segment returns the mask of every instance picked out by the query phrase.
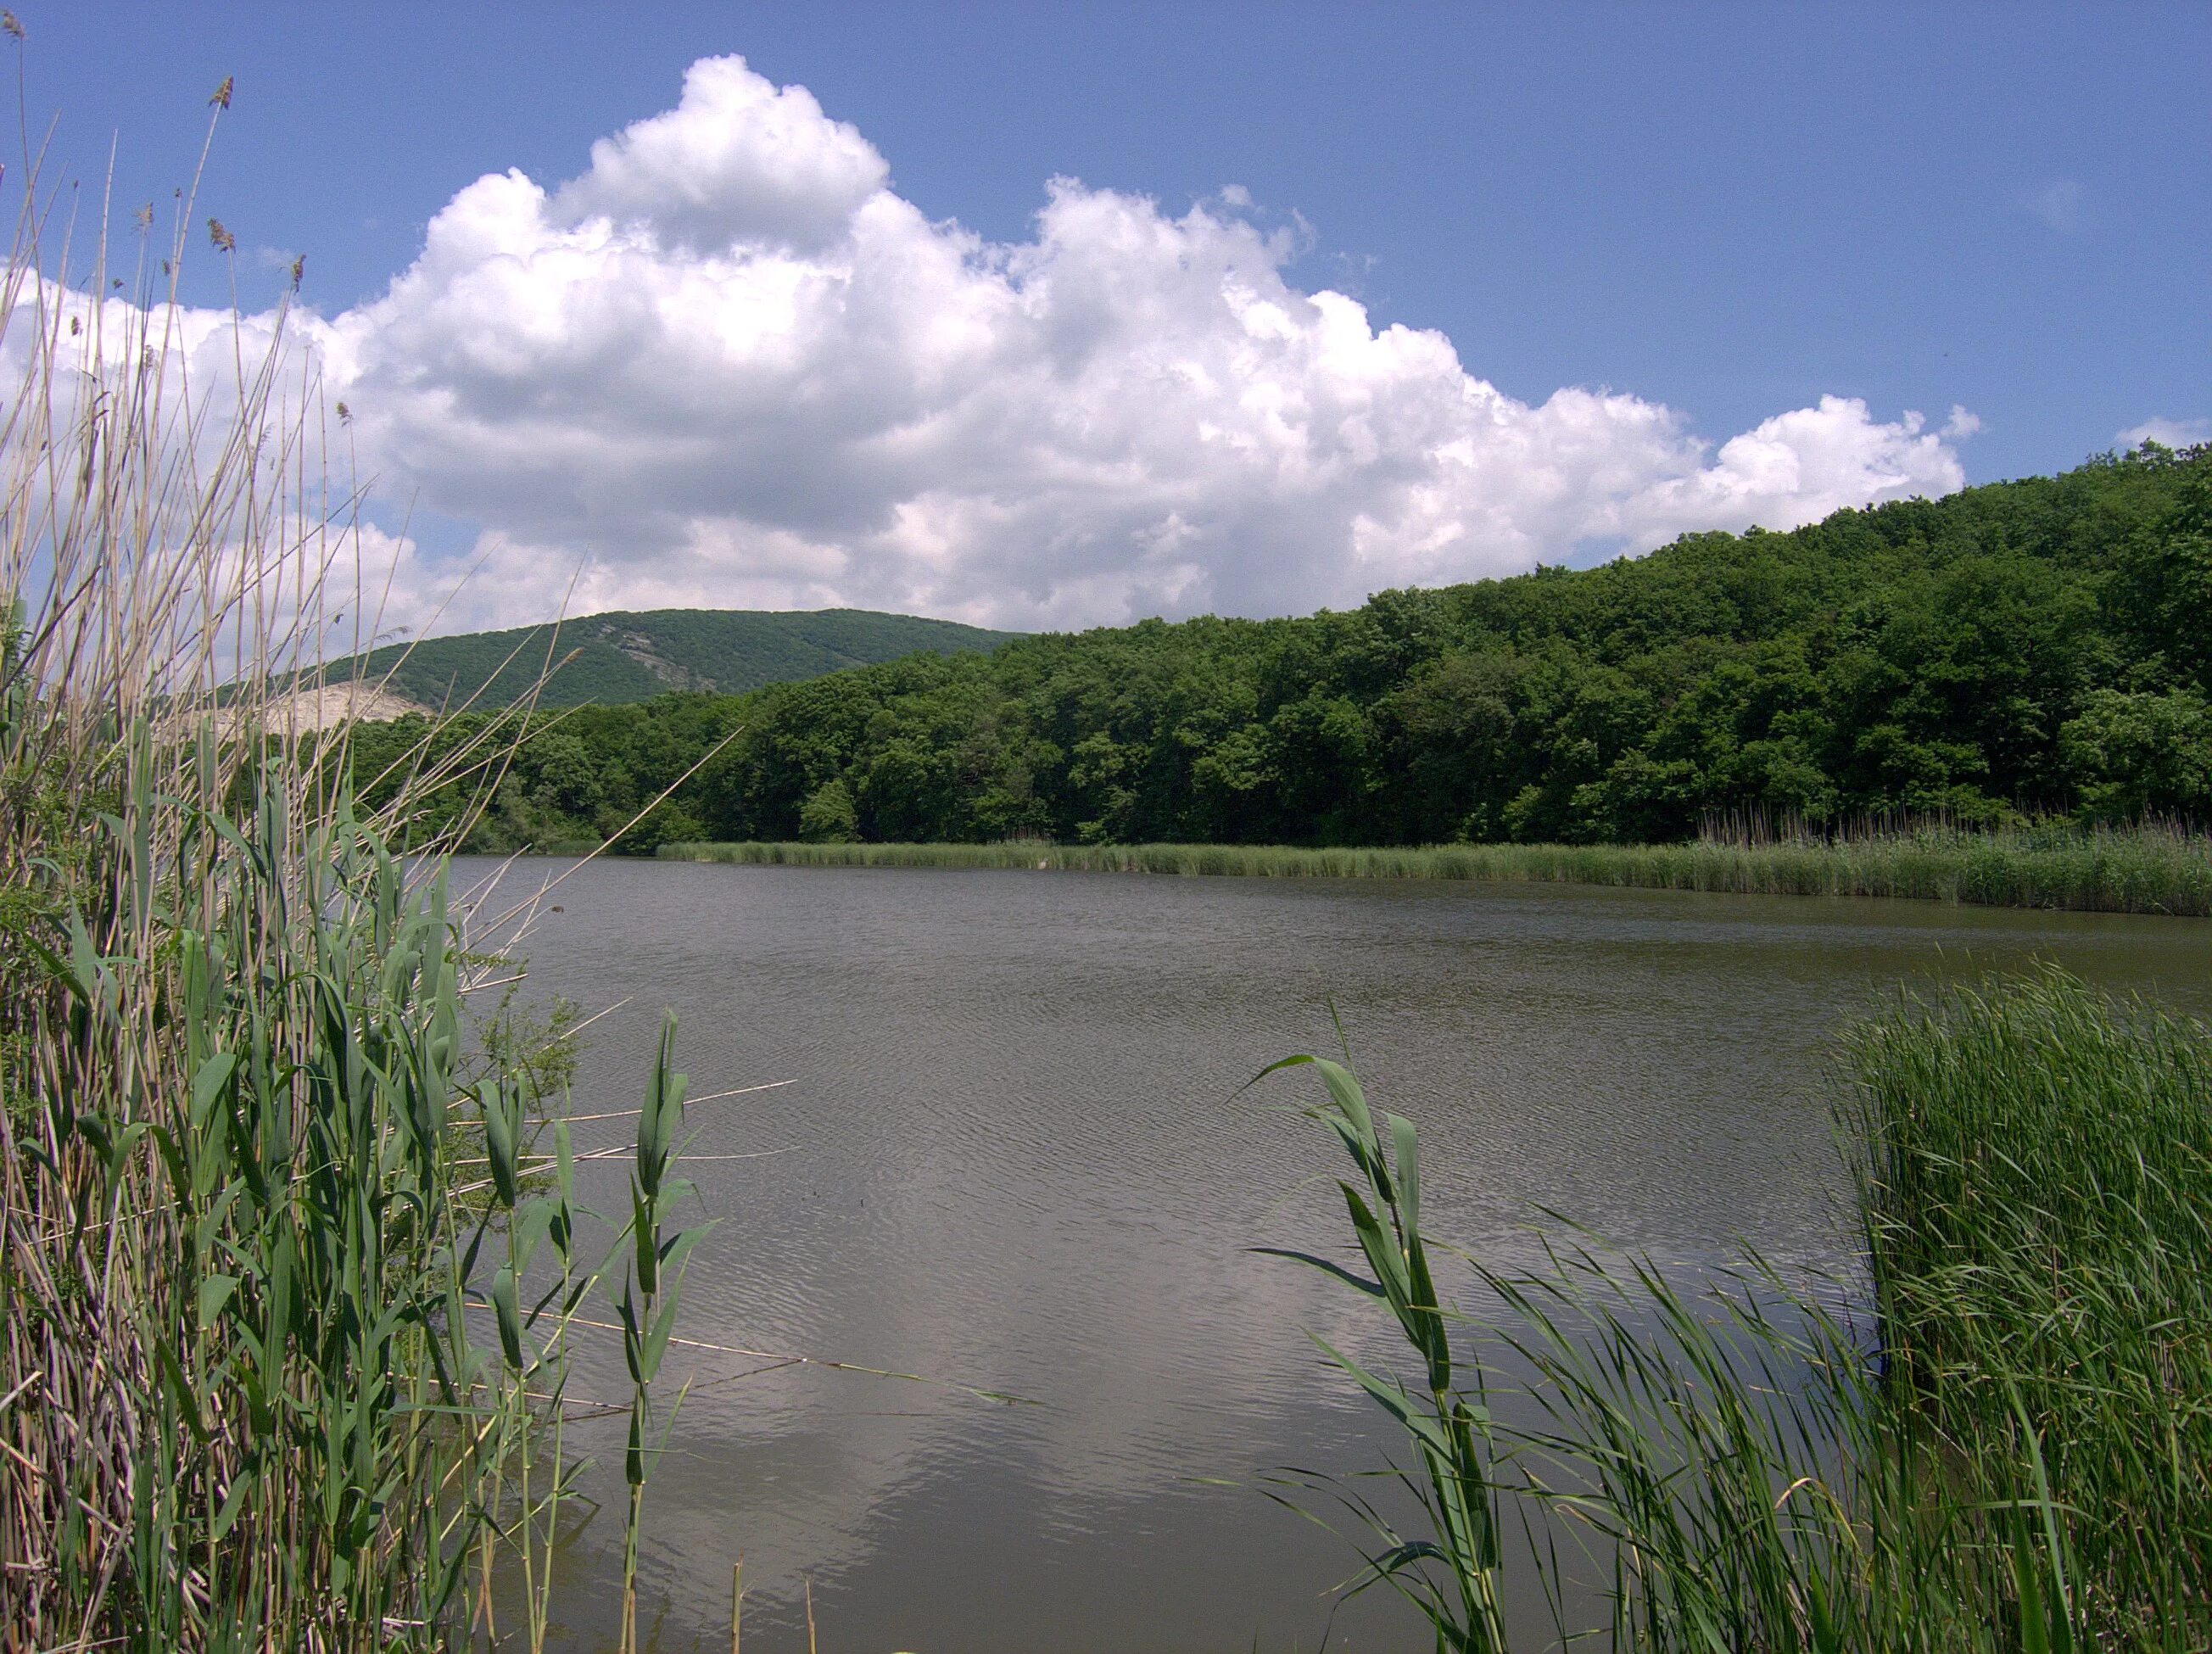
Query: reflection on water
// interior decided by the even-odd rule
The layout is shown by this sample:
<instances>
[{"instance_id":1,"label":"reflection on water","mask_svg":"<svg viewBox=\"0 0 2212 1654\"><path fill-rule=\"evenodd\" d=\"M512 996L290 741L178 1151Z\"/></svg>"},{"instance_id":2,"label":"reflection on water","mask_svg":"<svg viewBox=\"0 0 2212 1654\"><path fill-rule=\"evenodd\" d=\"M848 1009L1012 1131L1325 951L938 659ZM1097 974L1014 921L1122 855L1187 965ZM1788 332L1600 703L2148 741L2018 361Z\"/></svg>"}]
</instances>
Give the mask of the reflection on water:
<instances>
[{"instance_id":1,"label":"reflection on water","mask_svg":"<svg viewBox=\"0 0 2212 1654\"><path fill-rule=\"evenodd\" d=\"M1291 1111L1311 1082L1292 1073L1237 1092L1269 1060L1333 1042L1332 1000L1372 1094L1422 1126L1430 1226L1500 1260L1525 1256L1540 1207L1670 1260L1711 1260L1746 1239L1775 1258L1819 1262L1835 1252L1838 1164L1826 1113L1836 1025L1894 985L2053 958L2094 981L2208 1009L2212 927L2198 921L1549 887L601 863L567 880L529 942L532 986L595 1010L575 1110L624 1107L648 1065L662 1006L678 1010L680 1060L698 1094L775 1079L789 1086L694 1109L695 1153L690 1172L719 1227L694 1256L679 1331L697 1340L835 1359L1022 1394L1036 1406L996 1406L941 1387L794 1367L732 1379L758 1363L694 1350L665 1371L695 1385L648 1494L643 1590L665 1651L726 1646L729 1563L746 1556L749 1648L799 1648L799 1583L811 1577L825 1650L1215 1650L1316 1646L1352 1553L1251 1486L1283 1464L1334 1470L1371 1464L1384 1438L1341 1383L1321 1373L1303 1330L1358 1340L1362 1319L1341 1292L1250 1245L1337 1246L1329 1145ZM568 1601L569 1647L604 1645L619 1597L619 1420L594 1426L606 1511L563 1559L593 1581ZM1332 1645L1419 1645L1402 1613L1376 1597L1336 1614ZM620 1396L621 1361L611 1347L582 1361L574 1394ZM585 1167L586 1199L611 1212L623 1201L620 1166ZM560 868L541 861L508 873L504 895Z\"/></svg>"}]
</instances>

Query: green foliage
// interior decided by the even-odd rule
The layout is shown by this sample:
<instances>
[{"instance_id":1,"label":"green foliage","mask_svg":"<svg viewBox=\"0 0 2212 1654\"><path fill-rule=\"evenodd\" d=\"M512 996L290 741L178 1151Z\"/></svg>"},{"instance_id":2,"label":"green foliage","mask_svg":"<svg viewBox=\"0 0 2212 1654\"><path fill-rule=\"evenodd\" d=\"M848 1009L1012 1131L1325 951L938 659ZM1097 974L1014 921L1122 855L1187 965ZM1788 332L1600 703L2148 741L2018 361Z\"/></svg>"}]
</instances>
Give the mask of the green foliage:
<instances>
[{"instance_id":1,"label":"green foliage","mask_svg":"<svg viewBox=\"0 0 2212 1654\"><path fill-rule=\"evenodd\" d=\"M589 755L550 739L514 775L510 721L372 736L373 806L349 784L348 733L303 740L270 708L274 672L330 634L313 575L349 556L301 466L316 392L288 374L284 308L216 350L236 378L142 370L167 359L173 317L143 288L93 328L57 307L0 306L11 380L0 442L0 1646L13 1649L416 1651L503 1643L492 1620L499 1558L520 1565L528 1647L545 1645L556 1548L571 1541L575 1462L562 1450L567 1341L581 1296L632 1257L630 1224L617 1217L605 1262L583 1255L566 1128L538 1154L540 1105L566 1084L567 1012L520 1018L503 1003L469 1055L469 998L489 963L469 948L438 852L511 777L516 809L568 813L602 803ZM8 290L107 292L105 238L50 266L28 210L9 252ZM659 1126L648 1175L667 1192L681 1099L669 1100L665 1047L649 1092ZM680 1260L669 1258L654 1313L663 1343ZM27 208L46 197L33 167L21 183Z\"/></svg>"},{"instance_id":2,"label":"green foliage","mask_svg":"<svg viewBox=\"0 0 2212 1654\"><path fill-rule=\"evenodd\" d=\"M809 842L847 842L857 837L858 814L851 793L842 778L832 777L809 794L801 810L799 826L801 838Z\"/></svg>"},{"instance_id":3,"label":"green foliage","mask_svg":"<svg viewBox=\"0 0 2212 1654\"><path fill-rule=\"evenodd\" d=\"M240 818L185 812L153 877L132 879L154 796L142 787L83 844L89 867L36 911L15 903L25 946L7 955L13 1108L0 1125L10 1204L27 1226L10 1235L0 1299L12 1348L39 1349L43 1406L10 1417L11 1463L64 1469L70 1478L33 1475L25 1519L54 1540L22 1579L27 1621L136 1648L287 1645L331 1649L445 1646L464 1606L488 1614L491 1556L505 1549L523 1570L532 1648L544 1644L550 1553L575 1469L560 1444L567 1335L586 1294L603 1281L625 1306L642 1257L655 1355L668 1338L689 1232L667 1229L684 1092L665 1041L647 1086L635 1177L645 1194L595 1261L580 1243L565 1126L549 1155L532 1142L573 1072L573 1006L518 1012L510 993L479 1020L479 1049L463 1055L469 973L506 964L467 953L439 870L416 882L343 797L302 820L275 771ZM651 1368L635 1374L635 1410L647 1418Z\"/></svg>"},{"instance_id":4,"label":"green foliage","mask_svg":"<svg viewBox=\"0 0 2212 1654\"><path fill-rule=\"evenodd\" d=\"M2165 825L2080 829L2056 824L1979 832L1924 824L1825 838L1801 835L1745 842L1710 836L1680 845L1509 844L1316 848L1206 844L1066 845L1012 840L968 844L763 843L663 843L659 853L666 859L746 865L975 867L1202 876L1401 879L1562 883L1755 894L1896 897L1990 905L2212 916L2212 836Z\"/></svg>"},{"instance_id":5,"label":"green foliage","mask_svg":"<svg viewBox=\"0 0 2212 1654\"><path fill-rule=\"evenodd\" d=\"M2212 705L2197 688L2177 688L2163 693L2100 689L2086 696L2081 713L2061 727L2061 753L2079 791L2083 812L2100 819L2127 820L2154 815L2212 819Z\"/></svg>"},{"instance_id":6,"label":"green foliage","mask_svg":"<svg viewBox=\"0 0 2212 1654\"><path fill-rule=\"evenodd\" d=\"M690 837L774 842L834 835L873 842L1365 845L1670 842L1689 839L1715 813L1797 822L1822 831L1906 817L1986 829L2077 810L2102 820L2207 811L2205 613L2212 613L2212 450L2145 449L2070 472L1854 512L1790 533L1695 534L1643 558L1431 591L1382 592L1357 611L1266 622L1201 618L1010 640L990 654L919 654L732 697L669 695L637 706L589 708L526 743L478 834L477 848L605 836L734 729L743 731L620 848Z\"/></svg>"},{"instance_id":7,"label":"green foliage","mask_svg":"<svg viewBox=\"0 0 2212 1654\"><path fill-rule=\"evenodd\" d=\"M2203 1025L2142 1004L2116 1006L2055 971L2020 985L1954 992L1865 1028L1856 1042L1857 1124L1870 1146L1866 1208L1875 1298L1888 1361L1885 1399L1962 1466L1968 1489L2002 1498L2004 1466L2018 1470L2025 1442L2040 1443L2039 1479L2061 1516L2074 1607L2091 1646L2199 1648L2212 1639L2212 1036Z\"/></svg>"},{"instance_id":8,"label":"green foliage","mask_svg":"<svg viewBox=\"0 0 2212 1654\"><path fill-rule=\"evenodd\" d=\"M392 690L430 709L497 710L536 691L536 704L550 708L641 702L674 690L733 694L925 651L987 649L1012 635L933 619L852 610L791 613L738 611L669 610L594 615L567 623L387 645L325 669L330 678L386 682ZM538 676L553 667L541 690Z\"/></svg>"},{"instance_id":9,"label":"green foliage","mask_svg":"<svg viewBox=\"0 0 2212 1654\"><path fill-rule=\"evenodd\" d=\"M644 1488L673 1423L673 1409L661 1421L656 1441L652 1389L672 1333L689 1255L710 1225L673 1229L669 1223L677 1205L695 1191L689 1182L668 1177L679 1152L688 1078L672 1071L676 1018L665 1012L655 1062L641 1109L630 1188L632 1213L623 1268L607 1280L606 1289L619 1317L624 1354L632 1389L624 1463L628 1502L624 1534L622 1654L635 1654L639 1645L636 1626L636 1581Z\"/></svg>"},{"instance_id":10,"label":"green foliage","mask_svg":"<svg viewBox=\"0 0 2212 1654\"><path fill-rule=\"evenodd\" d=\"M418 716L350 726L344 749L331 755L368 806L378 808L404 792L412 801L406 825L412 842L490 852L557 845L593 848L610 840L619 852L649 854L665 841L701 837L706 825L697 814L696 787L662 798L735 729L745 702L735 698L684 692L626 706L577 708L557 713L463 715L437 721ZM428 794L417 780L422 770L454 765L471 750L482 752Z\"/></svg>"},{"instance_id":11,"label":"green foliage","mask_svg":"<svg viewBox=\"0 0 2212 1654\"><path fill-rule=\"evenodd\" d=\"M1356 1076L1346 1065L1301 1055L1277 1062L1260 1076L1310 1062L1321 1073L1329 1101L1306 1114L1328 1128L1347 1152L1358 1177L1338 1183L1370 1280L1310 1254L1261 1249L1318 1268L1385 1304L1418 1361L1420 1376L1411 1384L1369 1368L1317 1337L1315 1341L1330 1364L1346 1374L1405 1432L1419 1460L1420 1474L1402 1478L1429 1521L1433 1538L1401 1539L1385 1528L1389 1546L1369 1559L1372 1579L1393 1584L1413 1600L1436 1628L1437 1649L1458 1654L1506 1654L1508 1645L1500 1603L1499 1492L1493 1479L1498 1443L1486 1396L1455 1385L1450 1323L1433 1279L1428 1242L1420 1227L1419 1154L1415 1127L1407 1117L1372 1110Z\"/></svg>"},{"instance_id":12,"label":"green foliage","mask_svg":"<svg viewBox=\"0 0 2212 1654\"><path fill-rule=\"evenodd\" d=\"M1440 1651L1498 1648L1493 1602L1519 1576L1540 1587L1565 1645L1651 1651L1961 1651L2020 1654L2096 1648L2179 1654L2212 1645L2212 1030L2142 1005L2116 1006L2057 973L1904 1006L1856 1031L1848 1123L1865 1149L1860 1193L1869 1276L1794 1285L1756 1260L1690 1293L1656 1264L1584 1246L1553 1254L1547 1268L1509 1274L1474 1261L1458 1283L1435 1281L1427 1262L1445 1249L1421 1235L1413 1127L1371 1107L1347 1069L1321 1064L1329 1101L1313 1111L1350 1153L1360 1176L1341 1186L1361 1267L1291 1253L1386 1308L1417 1379L1323 1347L1332 1363L1395 1421L1419 1468L1397 1473L1422 1519L1415 1529L1341 1485L1293 1475L1276 1495L1295 1504L1334 1491L1369 1532L1367 1584L1396 1587L1433 1623ZM1573 1607L1569 1579L1606 1582L1598 1623ZM1517 1529L1526 1543L1510 1568L1495 1536Z\"/></svg>"}]
</instances>

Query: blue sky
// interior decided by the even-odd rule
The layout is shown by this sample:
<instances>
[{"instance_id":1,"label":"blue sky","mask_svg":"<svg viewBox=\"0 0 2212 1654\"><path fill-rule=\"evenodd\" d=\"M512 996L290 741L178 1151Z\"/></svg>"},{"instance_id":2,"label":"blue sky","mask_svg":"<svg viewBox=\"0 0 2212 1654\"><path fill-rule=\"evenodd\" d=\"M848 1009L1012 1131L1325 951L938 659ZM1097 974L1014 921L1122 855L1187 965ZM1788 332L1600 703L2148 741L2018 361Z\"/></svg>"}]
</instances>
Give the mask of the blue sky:
<instances>
[{"instance_id":1,"label":"blue sky","mask_svg":"<svg viewBox=\"0 0 2212 1654\"><path fill-rule=\"evenodd\" d=\"M1291 515L1332 517L1334 536L1281 555L1280 487L1160 472L1141 430L1111 453L1085 449L1087 505L1069 502L1066 454L1017 477L979 458L1036 415L961 404L975 446L929 450L946 474L836 471L793 486L870 502L853 513L783 499L792 458L741 421L720 430L734 483L671 511L633 547L613 525L626 500L682 496L670 474L611 473L567 516L516 506L529 481L484 482L410 460L407 430L388 431L378 477L412 501L433 564L483 534L592 565L585 600L859 601L1041 624L1118 619L1140 610L1276 610L1358 599L1359 585L1493 574L1537 558L1581 560L1670 537L1704 502L1718 527L1815 514L1857 487L1890 495L2066 467L2154 419L2185 432L2212 418L2211 6L766 6L321 8L24 3L26 102L74 173L95 179L114 137L120 202L165 196L188 167L214 82L238 79L201 198L240 239L240 297L250 309L274 296L280 254L306 253L306 299L327 319L357 316L423 252L426 224L478 176L516 168L550 192L591 168L593 143L675 107L690 64L734 53L771 87L802 87L888 168L883 185L929 222L954 221L988 248L1040 247L1048 179L1068 178L1112 203L1147 197L1165 224L1198 208L1261 245L1301 329L1305 296L1332 291L1357 301L1378 340L1393 324L1446 338L1463 373L1505 399L1517 458L1620 496L1596 514L1517 495L1496 470L1437 483L1390 447L1449 449L1450 422L1350 406L1297 368L1297 418L1352 418L1360 488L1333 482ZM1795 491L1702 475L1680 453L1617 484L1553 394L1569 386L1668 411L1674 440L1716 450L1783 414L1857 398L1864 417L1790 436ZM1126 374L1108 359L1084 368L1086 429L1126 420ZM1164 410L1164 450L1223 429L1207 409ZM1126 355L1158 302L1146 298L1086 348ZM568 216L620 197L617 228L662 210L607 186L581 191ZM511 580L470 614L513 618L544 595ZM951 402L872 414L867 433L953 417ZM1174 255L1235 271L1252 255L1215 239ZM1814 477L1807 445L1856 443L1848 466ZM686 410L749 394L741 374L687 392ZM1106 271L1127 224L1083 242L1085 271ZM1103 505L1097 479L1116 467L1146 487ZM1206 318L1177 310L1192 361L1207 360ZM377 324L443 360L419 317ZM218 301L223 273L202 259L187 296ZM1143 568L1115 564L1122 543L1143 542Z\"/></svg>"}]
</instances>

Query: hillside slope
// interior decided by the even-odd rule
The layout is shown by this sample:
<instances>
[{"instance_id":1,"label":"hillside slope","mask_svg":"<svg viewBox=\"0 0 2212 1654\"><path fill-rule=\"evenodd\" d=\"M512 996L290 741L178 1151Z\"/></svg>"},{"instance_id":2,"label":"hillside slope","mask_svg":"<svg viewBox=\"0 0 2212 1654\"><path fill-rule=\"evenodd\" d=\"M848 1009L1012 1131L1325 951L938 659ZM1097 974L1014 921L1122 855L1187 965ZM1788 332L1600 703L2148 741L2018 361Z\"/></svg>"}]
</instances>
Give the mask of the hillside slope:
<instances>
[{"instance_id":1,"label":"hillside slope","mask_svg":"<svg viewBox=\"0 0 2212 1654\"><path fill-rule=\"evenodd\" d=\"M1233 842L1312 845L1674 841L1694 835L1711 812L1835 825L1899 815L1989 824L2051 812L2103 821L2152 814L2212 819L2212 448L2105 457L2076 471L1836 514L1793 532L1696 533L1641 558L1436 589L1381 592L1358 610L1269 621L1211 617L1020 638L988 654L919 655L730 697L690 695L583 712L525 744L483 827L487 847L617 828L730 732L739 732L624 842L637 849L665 838Z\"/></svg>"},{"instance_id":2,"label":"hillside slope","mask_svg":"<svg viewBox=\"0 0 2212 1654\"><path fill-rule=\"evenodd\" d=\"M522 696L550 660L560 660L538 703L549 708L633 703L678 689L734 694L921 653L988 650L1015 635L935 619L846 609L799 612L675 609L593 615L551 625L447 636L387 646L328 669L334 680L358 676L379 683L421 707L505 708Z\"/></svg>"}]
</instances>

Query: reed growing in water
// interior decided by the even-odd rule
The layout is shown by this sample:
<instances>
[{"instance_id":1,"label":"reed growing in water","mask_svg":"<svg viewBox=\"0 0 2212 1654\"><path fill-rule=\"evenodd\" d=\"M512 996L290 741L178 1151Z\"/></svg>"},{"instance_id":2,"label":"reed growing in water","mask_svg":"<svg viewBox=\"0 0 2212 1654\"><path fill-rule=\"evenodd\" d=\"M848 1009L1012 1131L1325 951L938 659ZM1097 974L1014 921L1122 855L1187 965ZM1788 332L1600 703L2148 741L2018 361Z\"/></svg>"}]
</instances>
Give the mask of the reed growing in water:
<instances>
[{"instance_id":1,"label":"reed growing in water","mask_svg":"<svg viewBox=\"0 0 2212 1654\"><path fill-rule=\"evenodd\" d=\"M1259 877L1544 882L1751 894L1893 897L1988 905L2212 916L2212 836L2178 825L2148 824L2129 829L2042 826L1974 831L1936 825L1875 829L1831 838L1807 836L1762 839L1714 833L1688 843L1664 845L1485 845L1322 848L1234 845L1064 845L1021 841L979 844L676 842L659 848L664 859L750 865L973 867Z\"/></svg>"},{"instance_id":2,"label":"reed growing in water","mask_svg":"<svg viewBox=\"0 0 2212 1654\"><path fill-rule=\"evenodd\" d=\"M1314 1110L1350 1152L1356 1173L1341 1186L1364 1270L1308 1259L1382 1301L1413 1355L1416 1379L1327 1353L1404 1427L1415 1464L1402 1474L1428 1529L1407 1533L1359 1499L1372 1535L1369 1582L1401 1589L1432 1621L1440 1650L1494 1651L1506 1645L1495 1601L1510 1578L1497 1535L1528 1534L1529 1566L1559 1624L1620 1650L2142 1650L2173 1654L2212 1645L2212 1031L2150 1006L2113 1005L2056 973L1907 1006L1858 1030L1847 1122L1865 1146L1861 1186L1866 1280L1807 1287L1759 1264L1692 1291L1646 1263L1579 1247L1537 1272L1439 1268L1419 1220L1419 1157L1413 1125L1371 1107L1348 1068L1323 1063L1328 1100ZM1603 1624L1574 1623L1562 1583L1578 1573L1607 1604Z\"/></svg>"},{"instance_id":3,"label":"reed growing in water","mask_svg":"<svg viewBox=\"0 0 2212 1654\"><path fill-rule=\"evenodd\" d=\"M46 207L31 184L0 290L0 361L15 378L0 418L0 1646L357 1650L442 1646L491 1620L501 1553L519 1563L525 1640L542 1645L553 1584L553 1531L574 1481L561 1437L567 1340L587 1292L604 1284L622 1308L633 1381L630 1522L665 1421L650 1396L689 1240L669 1219L683 1088L665 1041L641 1116L631 1218L602 1246L585 1243L564 1131L538 1152L547 1065L471 1029L470 994L501 970L474 952L436 856L404 866L389 848L426 792L485 781L503 761L496 723L434 763L423 748L391 806L364 814L319 755L266 697L276 670L315 654L330 587L355 606L345 490L330 487L312 360L273 325L240 319L213 336L175 301L191 201L162 260L146 246L121 298L102 243L82 268L40 241Z\"/></svg>"}]
</instances>

